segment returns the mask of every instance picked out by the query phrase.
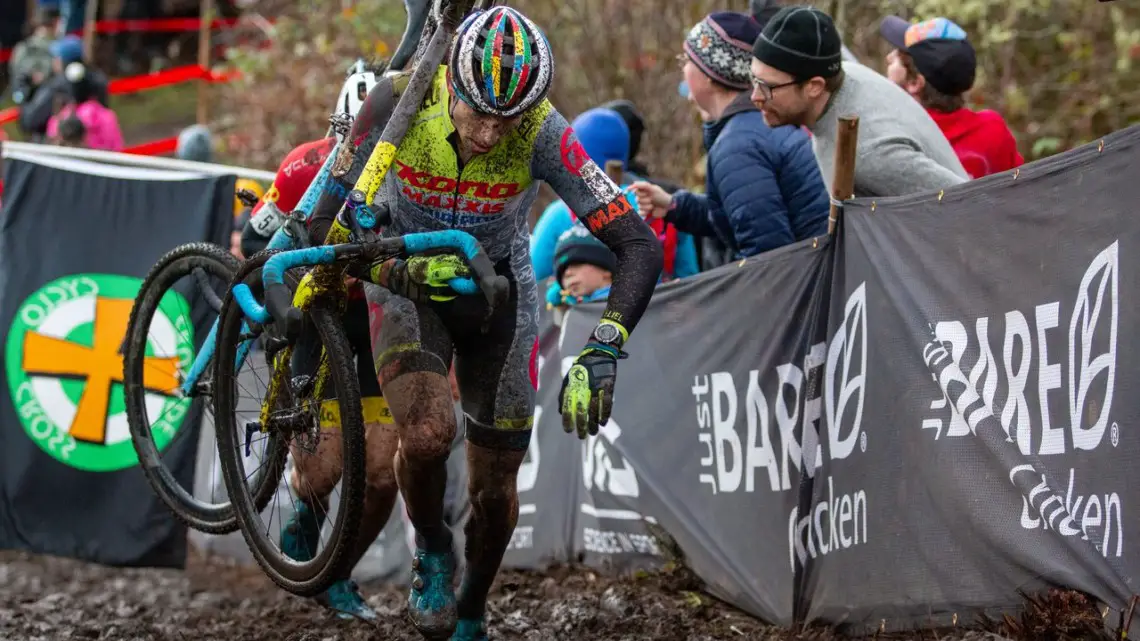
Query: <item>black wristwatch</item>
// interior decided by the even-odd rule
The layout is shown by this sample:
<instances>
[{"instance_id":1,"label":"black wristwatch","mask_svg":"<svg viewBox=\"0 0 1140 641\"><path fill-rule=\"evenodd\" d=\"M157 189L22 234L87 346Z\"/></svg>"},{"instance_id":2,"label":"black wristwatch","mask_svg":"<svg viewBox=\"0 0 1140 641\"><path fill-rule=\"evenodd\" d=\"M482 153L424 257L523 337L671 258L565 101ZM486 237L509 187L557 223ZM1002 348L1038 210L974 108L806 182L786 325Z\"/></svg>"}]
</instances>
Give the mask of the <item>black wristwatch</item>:
<instances>
[{"instance_id":1,"label":"black wristwatch","mask_svg":"<svg viewBox=\"0 0 1140 641\"><path fill-rule=\"evenodd\" d=\"M592 335L592 339L601 344L620 350L622 341L621 333L618 327L610 323L599 323L596 327Z\"/></svg>"}]
</instances>

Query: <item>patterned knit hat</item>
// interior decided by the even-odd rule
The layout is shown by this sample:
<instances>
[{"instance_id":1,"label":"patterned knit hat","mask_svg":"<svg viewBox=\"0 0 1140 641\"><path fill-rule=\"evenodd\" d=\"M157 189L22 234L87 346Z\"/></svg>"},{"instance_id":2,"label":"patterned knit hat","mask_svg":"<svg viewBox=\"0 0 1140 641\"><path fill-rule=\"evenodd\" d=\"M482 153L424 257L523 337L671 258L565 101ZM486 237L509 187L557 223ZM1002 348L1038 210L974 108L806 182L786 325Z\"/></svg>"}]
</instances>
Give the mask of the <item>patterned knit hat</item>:
<instances>
[{"instance_id":1,"label":"patterned knit hat","mask_svg":"<svg viewBox=\"0 0 1140 641\"><path fill-rule=\"evenodd\" d=\"M684 43L684 50L690 59L705 74L717 82L737 90L745 91L750 88L750 69L752 54L752 46L761 31L759 24L749 15L735 12L717 12L711 14L691 29Z\"/></svg>"}]
</instances>

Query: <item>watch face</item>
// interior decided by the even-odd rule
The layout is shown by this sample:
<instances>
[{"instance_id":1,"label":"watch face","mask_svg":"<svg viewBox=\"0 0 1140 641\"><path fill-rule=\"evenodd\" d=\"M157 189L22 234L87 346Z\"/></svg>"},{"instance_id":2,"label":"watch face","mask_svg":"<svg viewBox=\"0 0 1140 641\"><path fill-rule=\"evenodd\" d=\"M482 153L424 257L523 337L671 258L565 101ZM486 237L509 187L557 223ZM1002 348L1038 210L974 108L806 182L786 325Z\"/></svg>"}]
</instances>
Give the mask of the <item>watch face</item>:
<instances>
[{"instance_id":1,"label":"watch face","mask_svg":"<svg viewBox=\"0 0 1140 641\"><path fill-rule=\"evenodd\" d=\"M619 336L619 330L612 325L606 324L602 324L597 327L594 334L599 341L606 344L610 344L616 342Z\"/></svg>"}]
</instances>

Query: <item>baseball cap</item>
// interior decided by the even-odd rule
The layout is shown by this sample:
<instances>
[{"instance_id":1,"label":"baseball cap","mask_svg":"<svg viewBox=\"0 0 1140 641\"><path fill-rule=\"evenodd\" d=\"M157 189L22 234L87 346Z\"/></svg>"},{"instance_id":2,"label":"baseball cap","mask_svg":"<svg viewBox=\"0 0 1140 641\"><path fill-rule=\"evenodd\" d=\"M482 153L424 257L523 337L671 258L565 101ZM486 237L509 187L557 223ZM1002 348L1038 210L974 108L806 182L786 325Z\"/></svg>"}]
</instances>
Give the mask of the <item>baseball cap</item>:
<instances>
[{"instance_id":1,"label":"baseball cap","mask_svg":"<svg viewBox=\"0 0 1140 641\"><path fill-rule=\"evenodd\" d=\"M961 94L972 88L975 80L977 63L975 50L969 42L965 30L944 16L912 24L896 16L888 16L880 23L880 33L885 40L895 47L911 56L917 69L931 86L944 94L953 95Z\"/></svg>"}]
</instances>

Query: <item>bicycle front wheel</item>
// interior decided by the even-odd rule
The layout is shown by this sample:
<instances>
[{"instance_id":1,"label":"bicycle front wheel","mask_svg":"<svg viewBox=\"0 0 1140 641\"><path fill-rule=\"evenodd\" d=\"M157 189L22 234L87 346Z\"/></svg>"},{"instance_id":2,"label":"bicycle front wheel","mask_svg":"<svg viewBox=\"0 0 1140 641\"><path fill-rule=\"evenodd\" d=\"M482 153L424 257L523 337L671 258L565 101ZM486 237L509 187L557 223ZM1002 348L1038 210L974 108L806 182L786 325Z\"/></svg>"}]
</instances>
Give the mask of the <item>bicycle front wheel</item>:
<instances>
[{"instance_id":1,"label":"bicycle front wheel","mask_svg":"<svg viewBox=\"0 0 1140 641\"><path fill-rule=\"evenodd\" d=\"M214 368L215 413L218 418L218 438L223 474L241 530L255 559L269 577L282 588L301 597L317 596L333 584L352 563L362 514L365 477L364 428L359 387L353 355L336 303L318 295L307 312L306 324L316 335L321 364L316 376L292 372L289 360L270 355L269 381L226 367ZM291 453L285 481L276 488L276 494L264 510L257 505L245 480L254 434L289 443ZM339 486L332 490L336 497L317 496L294 486L294 480L304 476L294 469L296 456L313 456L321 451L321 439L326 437L338 440L340 456L328 464L339 467ZM229 293L223 302L219 325L216 360L221 363L234 362L242 346L262 333L258 328L250 329L238 302ZM315 544L302 555L285 553L282 530L287 516L294 513L301 501L320 512ZM233 283L246 283L257 298L262 293L261 268L269 254L259 254L244 263ZM330 401L339 411L339 427L321 432L321 413ZM243 444L234 438L240 433L248 434ZM325 515L333 516L331 526L324 525ZM256 403L240 402L243 395ZM272 411L261 412L267 402Z\"/></svg>"},{"instance_id":2,"label":"bicycle front wheel","mask_svg":"<svg viewBox=\"0 0 1140 641\"><path fill-rule=\"evenodd\" d=\"M171 308L189 307L186 311L194 316L205 315L207 321L214 319L220 310L223 295L241 262L221 247L208 243L190 243L175 248L161 258L147 275L132 308L124 344L124 398L132 441L143 472L156 494L181 521L191 528L207 533L222 534L237 530L237 522L227 496L214 496L215 484L206 479L207 489L196 496L191 483L195 475L179 480L162 454L173 441L160 448L155 438L155 430L162 431L163 417L148 411L148 399L155 396L155 381L171 379L178 387L173 394L202 402L207 415L213 408L210 387L212 383L210 351L213 347L213 336L193 336L193 326L172 325L169 320ZM150 357L157 354L176 354L180 359L173 373L160 368ZM174 344L191 343L195 349L189 354L177 354ZM206 369L194 368L192 362L209 359ZM182 429L173 438L184 438L196 430Z\"/></svg>"}]
</instances>

